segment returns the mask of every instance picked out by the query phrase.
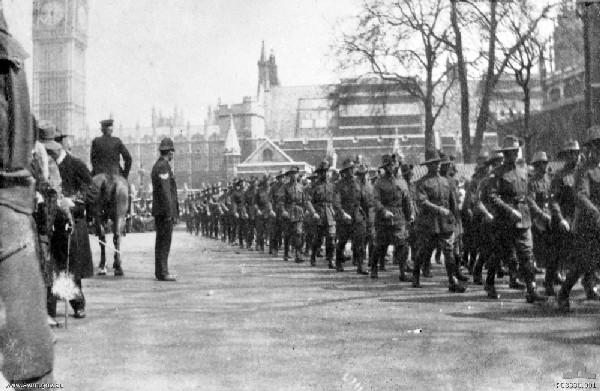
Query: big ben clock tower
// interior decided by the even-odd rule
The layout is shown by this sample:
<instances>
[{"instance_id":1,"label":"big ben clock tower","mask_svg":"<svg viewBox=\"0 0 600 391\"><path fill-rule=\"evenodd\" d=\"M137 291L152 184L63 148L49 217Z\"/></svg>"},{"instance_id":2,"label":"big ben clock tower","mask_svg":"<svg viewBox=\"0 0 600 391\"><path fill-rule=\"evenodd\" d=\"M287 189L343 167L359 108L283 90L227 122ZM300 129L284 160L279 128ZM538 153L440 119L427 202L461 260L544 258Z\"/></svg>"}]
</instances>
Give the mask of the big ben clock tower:
<instances>
[{"instance_id":1,"label":"big ben clock tower","mask_svg":"<svg viewBox=\"0 0 600 391\"><path fill-rule=\"evenodd\" d=\"M33 110L39 120L51 120L64 132L73 135L77 140L85 137L85 93L86 69L85 55L87 44L88 0L34 0L33 5Z\"/></svg>"}]
</instances>

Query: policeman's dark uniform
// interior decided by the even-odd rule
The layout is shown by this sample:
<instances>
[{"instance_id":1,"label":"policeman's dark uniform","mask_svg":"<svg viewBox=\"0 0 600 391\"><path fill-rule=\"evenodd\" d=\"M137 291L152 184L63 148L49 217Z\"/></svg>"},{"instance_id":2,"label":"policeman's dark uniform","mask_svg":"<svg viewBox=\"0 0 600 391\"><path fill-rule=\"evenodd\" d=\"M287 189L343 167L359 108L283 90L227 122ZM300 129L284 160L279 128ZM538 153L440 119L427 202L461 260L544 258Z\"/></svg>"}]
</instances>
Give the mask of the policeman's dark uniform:
<instances>
[{"instance_id":1,"label":"policeman's dark uniform","mask_svg":"<svg viewBox=\"0 0 600 391\"><path fill-rule=\"evenodd\" d=\"M575 182L576 204L573 226L573 230L575 237L575 248L576 252L573 258L565 280L557 297L559 307L565 310L569 309L569 299L570 291L582 275L583 277L582 283L588 297L592 299L599 298L592 288L594 271L600 258L600 126L592 126L588 131L586 142L591 151L589 159L578 171Z\"/></svg>"},{"instance_id":2,"label":"policeman's dark uniform","mask_svg":"<svg viewBox=\"0 0 600 391\"><path fill-rule=\"evenodd\" d=\"M420 241L417 262L413 270L413 287L420 287L420 276L421 264L431 257L433 251L437 248L441 249L444 256L446 270L449 283L450 292L462 293L466 290L459 282L457 278L455 259L453 251L456 217L458 206L454 193L447 179L443 177L436 171L432 171L432 165L439 164L441 160L436 154L422 164L428 166L429 172L417 182L417 203L421 212L415 222L415 229L418 233Z\"/></svg>"},{"instance_id":3,"label":"policeman's dark uniform","mask_svg":"<svg viewBox=\"0 0 600 391\"><path fill-rule=\"evenodd\" d=\"M311 258L311 265L315 266L317 253L323 242L325 236L326 256L327 263L331 266L333 262L334 250L334 241L336 234L336 227L335 214L333 206L334 198L334 185L330 183L326 176L329 169L329 161L322 161L314 172L318 177L307 198L307 210L315 219L315 225L316 231L312 239ZM337 261L338 257L336 257L336 270L343 271L342 263Z\"/></svg>"},{"instance_id":4,"label":"policeman's dark uniform","mask_svg":"<svg viewBox=\"0 0 600 391\"><path fill-rule=\"evenodd\" d=\"M334 206L336 211L337 221L337 226L336 268L341 268L344 248L349 239L352 243L352 250L354 262L357 266L357 274L369 274L362 268L366 253L365 247L366 243L367 227L369 209L372 210L372 200L366 193L352 172L355 164L350 160L346 160L340 170L341 178L335 185L335 191Z\"/></svg>"},{"instance_id":5,"label":"policeman's dark uniform","mask_svg":"<svg viewBox=\"0 0 600 391\"><path fill-rule=\"evenodd\" d=\"M494 216L494 226L498 236L498 252L501 259L507 259L514 264L516 255L522 277L526 284L527 290L526 301L531 303L548 299L536 292L531 229L531 219L528 196L528 178L526 169L519 167L513 162L508 161L505 156L504 163L491 173L487 198L491 212ZM505 153L516 153L520 147L517 138L508 136L504 141L503 147L497 151ZM496 274L499 264L495 261L488 269L488 273Z\"/></svg>"},{"instance_id":6,"label":"policeman's dark uniform","mask_svg":"<svg viewBox=\"0 0 600 391\"><path fill-rule=\"evenodd\" d=\"M378 278L378 261L384 257L389 245L393 245L400 256L405 245L406 235L406 224L413 220L413 213L409 191L405 181L395 177L393 174L386 173L375 182L374 189L374 194L376 234L374 258L371 263L371 278ZM393 158L389 155L384 155L382 159L382 164L380 169L394 164Z\"/></svg>"},{"instance_id":7,"label":"policeman's dark uniform","mask_svg":"<svg viewBox=\"0 0 600 391\"><path fill-rule=\"evenodd\" d=\"M155 275L158 280L165 281L173 281L176 279L169 274L168 265L168 258L170 250L173 229L173 225L179 214L179 206L177 196L177 189L175 179L170 165L165 156L161 156L154 165L151 173L151 177L153 189L153 196L152 211L155 221L156 231L155 254ZM169 138L166 138L161 141L159 148L161 154L165 151L174 151L173 141Z\"/></svg>"},{"instance_id":8,"label":"policeman's dark uniform","mask_svg":"<svg viewBox=\"0 0 600 391\"><path fill-rule=\"evenodd\" d=\"M53 346L47 319L45 300L45 291L40 273L39 253L32 215L34 203L34 183L28 168L30 164L35 135L29 104L29 97L24 68L25 52L9 33L3 14L0 9L0 201L0 298L4 301L5 317L4 335L10 337L1 339L0 348L3 358L2 374L11 383L53 383Z\"/></svg>"},{"instance_id":9,"label":"policeman's dark uniform","mask_svg":"<svg viewBox=\"0 0 600 391\"><path fill-rule=\"evenodd\" d=\"M121 175L126 178L128 177L132 163L132 159L130 153L119 138L108 135L104 135L93 139L90 154L90 161L93 167L92 176L104 173L110 175ZM113 120L100 121L103 129L113 125ZM124 168L121 170L120 161L121 156L124 161Z\"/></svg>"}]
</instances>

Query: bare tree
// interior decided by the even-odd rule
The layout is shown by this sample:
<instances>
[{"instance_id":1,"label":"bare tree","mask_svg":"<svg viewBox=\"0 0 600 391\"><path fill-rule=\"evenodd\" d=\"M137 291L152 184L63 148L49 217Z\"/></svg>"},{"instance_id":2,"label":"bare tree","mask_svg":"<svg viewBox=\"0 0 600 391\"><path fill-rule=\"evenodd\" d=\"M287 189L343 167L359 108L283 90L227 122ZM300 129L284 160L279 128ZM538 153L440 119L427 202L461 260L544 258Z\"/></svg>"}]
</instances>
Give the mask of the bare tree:
<instances>
[{"instance_id":1,"label":"bare tree","mask_svg":"<svg viewBox=\"0 0 600 391\"><path fill-rule=\"evenodd\" d=\"M447 45L451 27L449 20L449 8L446 0L365 0L351 33L344 34L340 52L343 59L353 64L366 64L384 80L393 81L412 96L418 98L423 104L425 119L425 149L428 154L435 151L434 125L441 111L446 105L446 99L454 80L448 76L452 74L451 69L441 66L448 49ZM441 101L436 102L434 96L441 96Z\"/></svg>"},{"instance_id":2,"label":"bare tree","mask_svg":"<svg viewBox=\"0 0 600 391\"><path fill-rule=\"evenodd\" d=\"M484 133L487 129L490 118L490 103L493 92L500 78L511 59L518 55L518 52L536 32L540 21L546 18L551 9L555 6L557 2L550 2L544 5L540 11L535 11L532 0L517 0L510 2L504 2L496 0L488 0L483 3L476 0L465 0L478 20L482 31L482 36L486 39L487 45L486 56L487 64L482 83L479 111L477 119L472 151L472 155L477 156L481 150ZM527 15L528 23L514 23L523 20L523 15ZM512 31L513 34L503 34L507 31Z\"/></svg>"}]
</instances>

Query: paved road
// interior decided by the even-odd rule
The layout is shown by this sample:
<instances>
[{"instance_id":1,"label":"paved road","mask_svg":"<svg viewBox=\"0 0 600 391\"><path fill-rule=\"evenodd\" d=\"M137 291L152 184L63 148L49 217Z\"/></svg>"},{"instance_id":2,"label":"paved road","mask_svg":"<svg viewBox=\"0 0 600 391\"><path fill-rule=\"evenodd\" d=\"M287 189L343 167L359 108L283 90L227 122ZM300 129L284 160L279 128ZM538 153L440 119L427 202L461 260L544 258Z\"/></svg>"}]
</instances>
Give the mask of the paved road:
<instances>
[{"instance_id":1,"label":"paved road","mask_svg":"<svg viewBox=\"0 0 600 391\"><path fill-rule=\"evenodd\" d=\"M377 282L351 272L337 273L326 269L322 260L316 268L290 263L180 232L175 233L171 259L172 271L179 277L176 283L158 282L153 279L153 234L130 234L123 241L125 278L99 277L84 281L88 318L81 320L69 319L69 328L56 330L56 378L69 390L459 390L553 390L566 372L579 363L593 373L600 373L600 303L576 302L574 312L568 316L559 315L549 306L533 306L525 304L522 292L508 291L505 284L500 286L501 301L491 302L484 298L481 287L473 287L464 295L448 293L441 266L434 266L434 278L425 282L425 289L416 290L397 282L397 272L385 272ZM574 295L583 298L580 286ZM422 328L420 335L408 331ZM99 251L94 247L95 260Z\"/></svg>"}]
</instances>

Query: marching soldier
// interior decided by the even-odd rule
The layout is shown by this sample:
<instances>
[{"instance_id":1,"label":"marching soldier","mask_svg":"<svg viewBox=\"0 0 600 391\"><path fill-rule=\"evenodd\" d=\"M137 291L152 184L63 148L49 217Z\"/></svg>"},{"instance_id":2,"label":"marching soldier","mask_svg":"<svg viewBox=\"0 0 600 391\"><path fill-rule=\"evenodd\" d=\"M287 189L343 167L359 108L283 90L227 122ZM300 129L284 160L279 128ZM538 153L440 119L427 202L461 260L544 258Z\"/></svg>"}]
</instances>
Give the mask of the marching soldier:
<instances>
[{"instance_id":1,"label":"marching soldier","mask_svg":"<svg viewBox=\"0 0 600 391\"><path fill-rule=\"evenodd\" d=\"M409 252L413 259L413 264L418 252L414 221L407 224L407 245L405 245L400 256L399 265L404 265L405 272L409 272L411 271L408 266ZM401 164L401 174L408 187L414 219L418 218L419 212L416 202L417 196L416 189L416 185L412 180L414 175L413 170L414 168L412 164ZM400 273L400 281L407 282L411 282L412 278L404 273ZM428 276L430 272L424 268L424 275L426 271Z\"/></svg>"},{"instance_id":2,"label":"marching soldier","mask_svg":"<svg viewBox=\"0 0 600 391\"><path fill-rule=\"evenodd\" d=\"M374 197L374 193L373 186L368 176L369 171L367 166L364 164L360 164L356 172L356 178L360 187L360 190L363 195L365 204L363 209L367 215L366 220L366 231L364 240L365 244L364 247L366 253L367 249L369 258L368 265L369 269L374 252L375 230L375 220Z\"/></svg>"},{"instance_id":3,"label":"marching soldier","mask_svg":"<svg viewBox=\"0 0 600 391\"><path fill-rule=\"evenodd\" d=\"M354 175L354 164L352 160L347 159L340 170L341 178L335 185L335 192L334 205L338 216L337 225L338 240L336 251L336 268L341 267L344 249L347 242L351 239L352 245L353 259L357 266L357 273L365 275L369 273L363 269L363 264L365 256L365 249L367 230L368 213L372 208L370 196L364 190Z\"/></svg>"},{"instance_id":4,"label":"marching soldier","mask_svg":"<svg viewBox=\"0 0 600 391\"><path fill-rule=\"evenodd\" d=\"M585 145L589 150L588 158L577 174L575 182L576 204L572 231L573 230L575 238L574 248L576 252L575 256L571 258L572 263L557 297L557 301L560 309L569 310L569 296L572 289L582 275L583 277L582 284L586 292L586 296L591 299L599 298L593 288L594 280L594 271L600 258L600 126L595 125L588 129L587 139Z\"/></svg>"},{"instance_id":5,"label":"marching soldier","mask_svg":"<svg viewBox=\"0 0 600 391\"><path fill-rule=\"evenodd\" d=\"M336 235L336 226L335 215L333 207L334 195L334 185L328 181L327 174L329 167L329 162L325 160L321 162L315 171L317 179L307 198L307 209L314 219L316 228L312 243L311 254L311 266L316 266L317 251L321 248L323 237L325 237L326 255L326 259L330 269L333 265L334 245L334 239ZM343 271L343 265L336 259L336 271Z\"/></svg>"},{"instance_id":6,"label":"marching soldier","mask_svg":"<svg viewBox=\"0 0 600 391\"><path fill-rule=\"evenodd\" d=\"M256 249L264 252L265 248L265 237L267 234L267 228L268 220L275 215L270 199L269 177L265 175L261 180L256 194Z\"/></svg>"},{"instance_id":7,"label":"marching soldier","mask_svg":"<svg viewBox=\"0 0 600 391\"><path fill-rule=\"evenodd\" d=\"M551 227L551 217L549 208L551 180L547 172L548 160L546 153L542 151L538 151L534 155L531 163L535 169L529 179L529 193L530 207L532 214L532 230L534 261L534 265L545 265L549 256L549 251L551 246L552 236L550 233Z\"/></svg>"},{"instance_id":8,"label":"marching soldier","mask_svg":"<svg viewBox=\"0 0 600 391\"><path fill-rule=\"evenodd\" d=\"M304 220L303 224L304 232L304 242L303 246L304 250L303 254L306 256L310 256L317 228L317 221L312 214L307 208L304 213ZM305 198L309 199L316 183L317 175L313 173L313 174L309 176L303 180L303 186L305 194Z\"/></svg>"},{"instance_id":9,"label":"marching soldier","mask_svg":"<svg viewBox=\"0 0 600 391\"><path fill-rule=\"evenodd\" d=\"M256 184L256 177L251 177L249 181L249 185L244 194L244 202L246 209L248 218L246 224L246 249L251 251L253 250L252 246L254 241L255 236L256 212L256 195L257 191Z\"/></svg>"},{"instance_id":10,"label":"marching soldier","mask_svg":"<svg viewBox=\"0 0 600 391\"><path fill-rule=\"evenodd\" d=\"M269 220L269 254L272 255L277 256L279 249L281 245L282 235L284 228L284 223L281 215L282 211L280 207L279 199L280 191L283 185L283 180L285 173L281 170L277 176L276 175L275 182L271 185L270 194L271 203L275 208L275 216L271 216Z\"/></svg>"},{"instance_id":11,"label":"marching soldier","mask_svg":"<svg viewBox=\"0 0 600 391\"><path fill-rule=\"evenodd\" d=\"M384 169L384 174L376 182L374 186L374 199L376 215L376 233L374 259L371 262L371 278L378 278L378 260L384 257L389 245L393 245L398 256L402 253L406 238L406 224L412 222L414 214L411 205L409 190L405 181L394 177L395 162L389 154L382 157L382 165L379 167ZM400 273L403 274L404 270L401 264Z\"/></svg>"},{"instance_id":12,"label":"marching soldier","mask_svg":"<svg viewBox=\"0 0 600 391\"><path fill-rule=\"evenodd\" d=\"M297 181L299 170L298 166L293 166L286 174L289 181L280 188L278 196L278 203L281 210L281 218L285 225L284 238L284 261L289 261L289 250L291 245L294 252L295 262L298 263L304 262L301 256L301 239L303 231L303 215L306 202L305 196L302 187Z\"/></svg>"},{"instance_id":13,"label":"marching soldier","mask_svg":"<svg viewBox=\"0 0 600 391\"><path fill-rule=\"evenodd\" d=\"M417 182L417 202L420 212L419 216L415 223L415 228L420 238L419 253L413 271L413 287L420 288L420 272L422 263L432 256L434 249L440 248L444 256L447 275L449 283L449 291L462 294L467 289L458 281L453 251L455 228L455 218L458 208L457 200L451 186L446 178L441 176L439 170L441 160L437 154L430 156L422 165L427 166L428 171L426 175Z\"/></svg>"},{"instance_id":14,"label":"marching soldier","mask_svg":"<svg viewBox=\"0 0 600 391\"><path fill-rule=\"evenodd\" d=\"M231 194L231 199L233 208L234 224L234 233L237 237L240 248L244 249L244 242L246 239L246 233L248 216L245 203L244 196L243 185L244 181L240 178L234 182L234 189Z\"/></svg>"},{"instance_id":15,"label":"marching soldier","mask_svg":"<svg viewBox=\"0 0 600 391\"><path fill-rule=\"evenodd\" d=\"M560 267L572 263L573 255L576 251L573 244L577 241L572 231L576 208L577 196L575 189L575 181L579 160L580 147L578 141L568 140L563 146L557 157L564 162L564 166L556 173L551 182L551 191L550 210L552 215L550 248L546 260L546 272L544 285L546 295L555 296L554 284L561 284L565 282L559 276ZM593 297L595 293L589 284L586 291Z\"/></svg>"},{"instance_id":16,"label":"marching soldier","mask_svg":"<svg viewBox=\"0 0 600 391\"><path fill-rule=\"evenodd\" d=\"M528 201L528 180L526 170L516 165L518 153L520 147L517 139L512 136L507 136L504 141L503 147L498 150L504 154L504 163L492 172L486 199L490 206L489 208L494 217L495 227L497 236L498 251L500 258L509 260L510 264L515 264L515 255L517 259L521 274L525 280L527 290L526 301L530 303L547 300L547 296L539 295L536 289L533 261L530 211ZM487 272L495 274L499 265L495 261ZM514 273L510 273L512 278L516 277Z\"/></svg>"}]
</instances>

